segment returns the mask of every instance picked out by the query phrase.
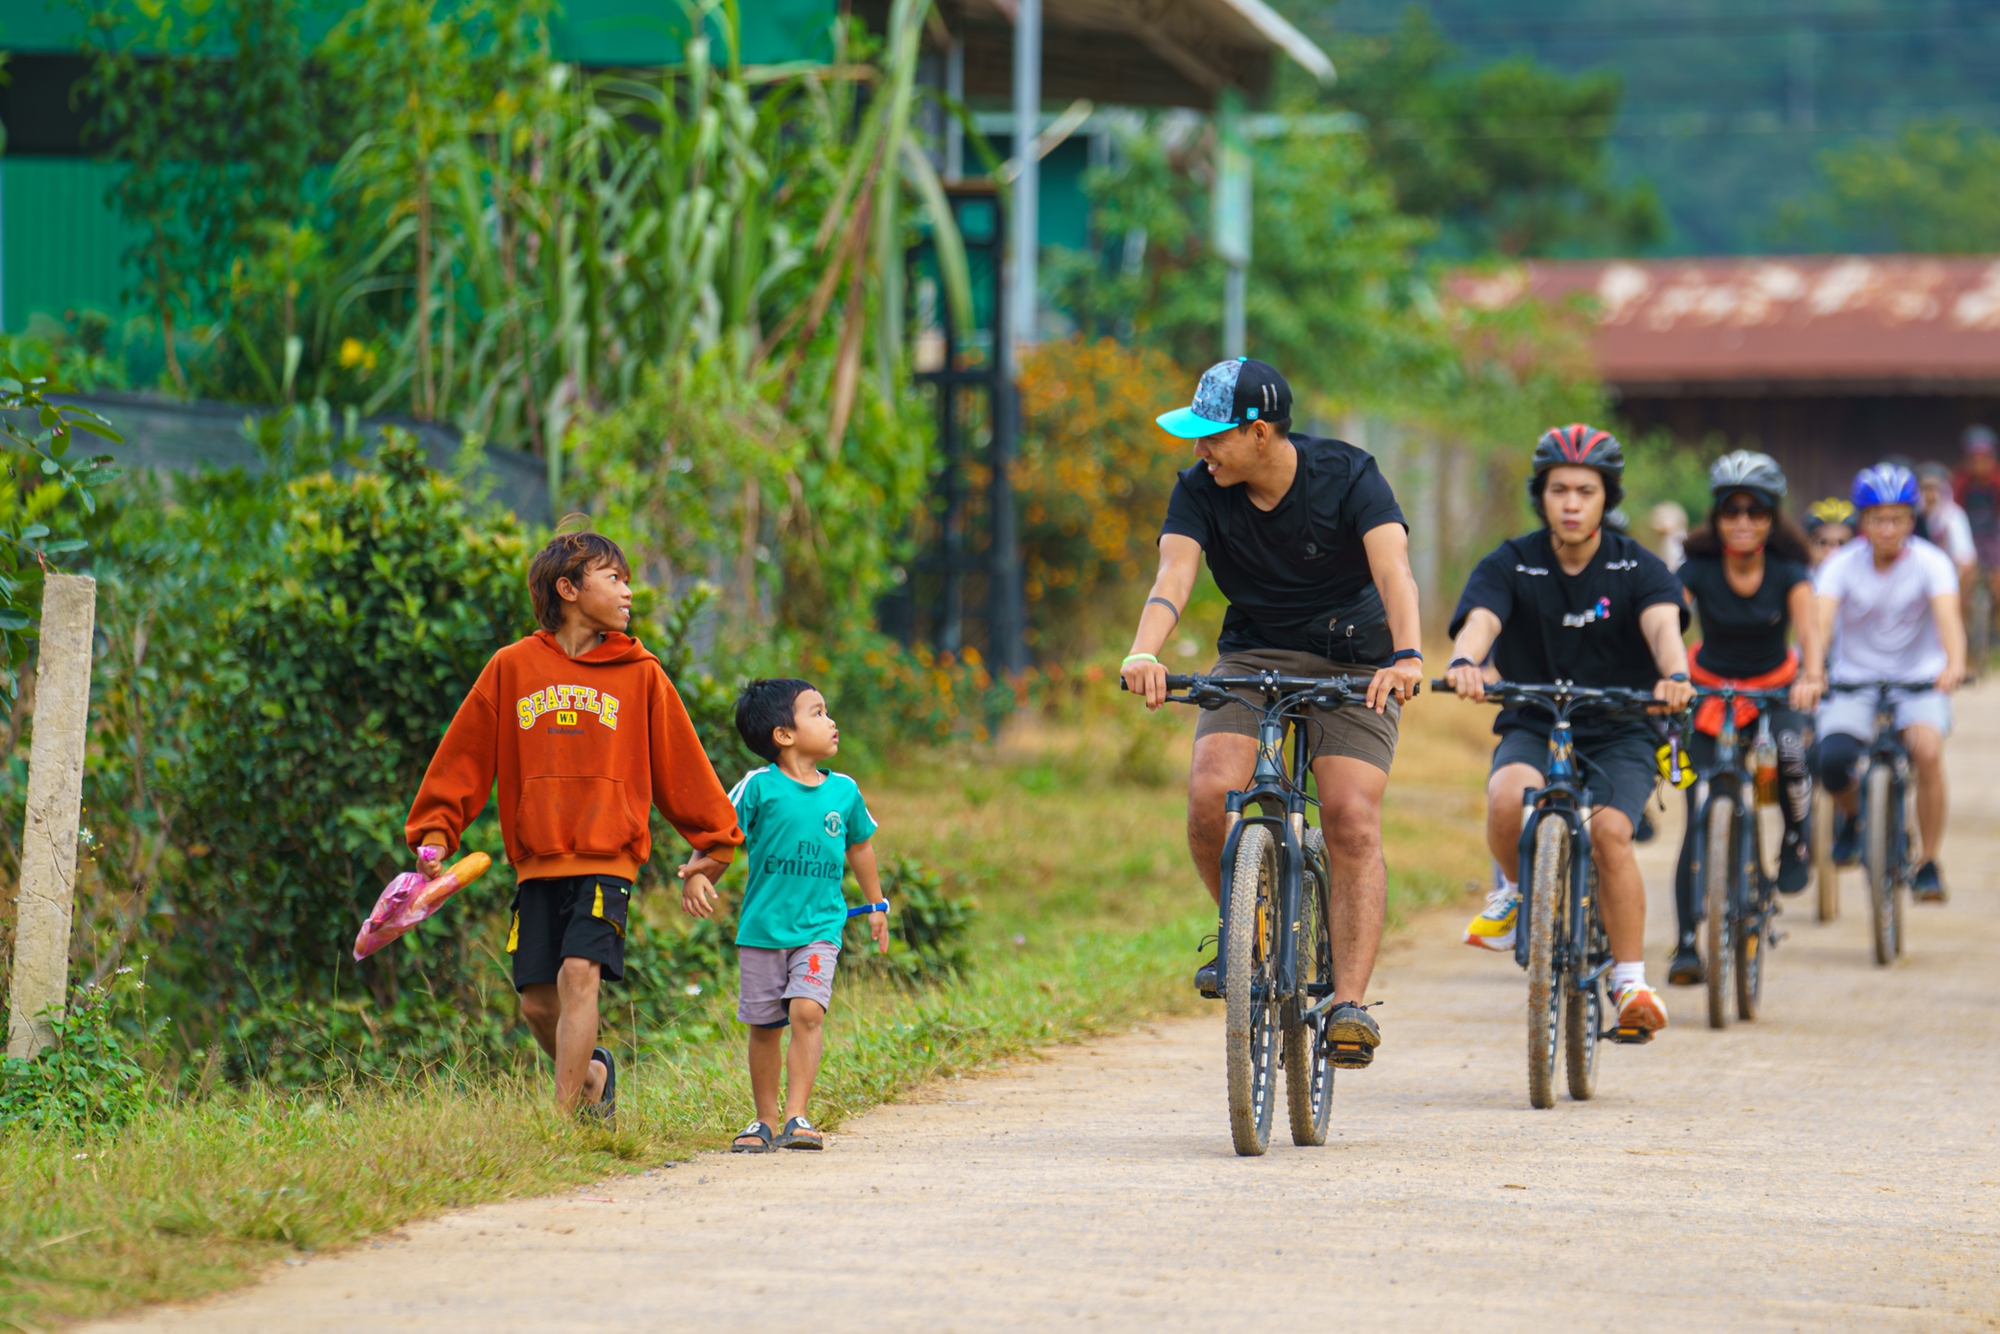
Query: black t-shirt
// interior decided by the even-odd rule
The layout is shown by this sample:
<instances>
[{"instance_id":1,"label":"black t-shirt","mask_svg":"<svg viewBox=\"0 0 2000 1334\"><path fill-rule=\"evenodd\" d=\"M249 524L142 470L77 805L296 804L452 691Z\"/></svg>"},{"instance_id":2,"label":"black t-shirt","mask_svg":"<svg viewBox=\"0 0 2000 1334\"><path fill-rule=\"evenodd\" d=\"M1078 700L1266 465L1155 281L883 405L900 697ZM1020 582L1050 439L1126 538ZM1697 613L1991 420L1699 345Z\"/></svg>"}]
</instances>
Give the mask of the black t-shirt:
<instances>
[{"instance_id":1,"label":"black t-shirt","mask_svg":"<svg viewBox=\"0 0 2000 1334\"><path fill-rule=\"evenodd\" d=\"M1767 554L1762 583L1751 597L1743 598L1730 589L1722 557L1689 557L1678 571L1680 581L1694 597L1703 635L1697 661L1704 670L1729 678L1746 678L1775 670L1786 660L1788 627L1787 598L1792 588L1811 581L1811 572L1804 563Z\"/></svg>"},{"instance_id":2,"label":"black t-shirt","mask_svg":"<svg viewBox=\"0 0 2000 1334\"><path fill-rule=\"evenodd\" d=\"M1289 492L1267 514L1250 502L1247 484L1219 487L1201 462L1181 472L1171 495L1162 533L1186 536L1200 544L1218 588L1230 602L1218 640L1219 652L1267 649L1306 651L1341 662L1372 664L1386 661L1394 647L1361 538L1384 523L1404 523L1402 511L1371 455L1342 441L1292 434L1299 462Z\"/></svg>"},{"instance_id":3,"label":"black t-shirt","mask_svg":"<svg viewBox=\"0 0 2000 1334\"><path fill-rule=\"evenodd\" d=\"M1545 530L1505 542L1474 568L1448 630L1455 637L1472 611L1484 607L1499 617L1503 627L1493 649L1493 662L1505 680L1540 684L1562 679L1587 687L1625 687L1650 690L1661 675L1639 625L1643 610L1666 603L1680 607L1683 630L1689 620L1679 581L1661 560L1631 538L1606 529L1597 551L1579 575L1567 576L1555 560L1552 539ZM1647 733L1646 724L1634 719L1609 720L1595 711L1580 711L1574 718L1574 733L1578 738ZM1496 721L1495 732L1523 727L1546 736L1551 721L1545 713L1504 710Z\"/></svg>"}]
</instances>

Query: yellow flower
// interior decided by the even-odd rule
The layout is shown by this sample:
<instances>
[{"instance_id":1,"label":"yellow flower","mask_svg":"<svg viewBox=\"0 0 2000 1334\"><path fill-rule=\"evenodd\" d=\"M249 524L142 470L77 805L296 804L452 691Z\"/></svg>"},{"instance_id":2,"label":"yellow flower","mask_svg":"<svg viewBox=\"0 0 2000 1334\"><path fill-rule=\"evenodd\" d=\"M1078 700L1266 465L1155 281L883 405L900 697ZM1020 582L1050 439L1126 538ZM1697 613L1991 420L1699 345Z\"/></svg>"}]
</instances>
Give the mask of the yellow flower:
<instances>
[{"instance_id":1,"label":"yellow flower","mask_svg":"<svg viewBox=\"0 0 2000 1334\"><path fill-rule=\"evenodd\" d=\"M348 337L342 341L338 354L339 364L344 368L351 369L362 363L367 356L367 350L358 338Z\"/></svg>"}]
</instances>

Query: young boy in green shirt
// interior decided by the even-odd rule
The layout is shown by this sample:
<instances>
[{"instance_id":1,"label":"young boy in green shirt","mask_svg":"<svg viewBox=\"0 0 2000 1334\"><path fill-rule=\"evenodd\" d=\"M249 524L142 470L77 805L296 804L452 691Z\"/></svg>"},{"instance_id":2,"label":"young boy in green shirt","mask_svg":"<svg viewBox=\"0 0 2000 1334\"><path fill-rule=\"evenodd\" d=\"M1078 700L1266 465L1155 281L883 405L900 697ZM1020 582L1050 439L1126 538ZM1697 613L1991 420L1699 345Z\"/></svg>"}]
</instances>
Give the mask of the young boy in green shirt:
<instances>
[{"instance_id":1,"label":"young boy in green shirt","mask_svg":"<svg viewBox=\"0 0 2000 1334\"><path fill-rule=\"evenodd\" d=\"M823 1031L847 908L842 886L847 869L852 869L870 905L883 902L872 839L877 827L853 779L817 767L838 752L839 734L821 693L803 679L766 679L749 682L738 699L735 722L748 748L770 763L747 774L729 795L746 838L748 873L737 933L740 967L739 1020L750 1026L749 1063L756 1118L733 1141L733 1151L821 1150L824 1138L805 1115L823 1050ZM715 902L707 884L690 879L683 891L682 907L695 917L709 917ZM869 913L870 932L879 951L888 951L887 916ZM777 1121L780 1066L786 1071L783 1129L773 1136ZM788 1054L781 1051L782 1029L793 1028Z\"/></svg>"}]
</instances>

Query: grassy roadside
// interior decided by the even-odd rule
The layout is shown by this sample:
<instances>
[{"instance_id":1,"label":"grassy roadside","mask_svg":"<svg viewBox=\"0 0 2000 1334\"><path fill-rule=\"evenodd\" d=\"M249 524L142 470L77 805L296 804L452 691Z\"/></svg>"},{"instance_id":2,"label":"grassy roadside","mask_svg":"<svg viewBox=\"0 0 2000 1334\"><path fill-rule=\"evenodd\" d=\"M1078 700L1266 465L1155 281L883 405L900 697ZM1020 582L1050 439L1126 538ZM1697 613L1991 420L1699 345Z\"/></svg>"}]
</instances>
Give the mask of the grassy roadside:
<instances>
[{"instance_id":1,"label":"grassy roadside","mask_svg":"<svg viewBox=\"0 0 2000 1334\"><path fill-rule=\"evenodd\" d=\"M423 1082L281 1095L254 1089L152 1112L114 1139L90 1143L0 1135L0 1320L24 1328L237 1286L284 1253L331 1248L445 1209L540 1193L720 1146L748 1115L747 1086L730 998L714 996L669 1039L643 1043L622 1074L619 1130L594 1132L552 1117L539 1075L457 1080L446 1070ZM981 902L971 976L954 986L916 997L878 986L845 985L830 1021L828 1054L816 1100L822 1122L832 1126L934 1077L1197 1005L1185 982L1213 914L1184 855L1182 776L1137 752L1184 756L1186 719L1134 723L1086 717L1010 741L996 761L946 755L866 784L885 850L907 852L949 872L952 888ZM1484 772L1483 713L1437 701L1411 711L1384 825L1395 917L1459 892L1484 866L1470 814ZM1111 781L1117 767L1140 770L1150 782Z\"/></svg>"}]
</instances>

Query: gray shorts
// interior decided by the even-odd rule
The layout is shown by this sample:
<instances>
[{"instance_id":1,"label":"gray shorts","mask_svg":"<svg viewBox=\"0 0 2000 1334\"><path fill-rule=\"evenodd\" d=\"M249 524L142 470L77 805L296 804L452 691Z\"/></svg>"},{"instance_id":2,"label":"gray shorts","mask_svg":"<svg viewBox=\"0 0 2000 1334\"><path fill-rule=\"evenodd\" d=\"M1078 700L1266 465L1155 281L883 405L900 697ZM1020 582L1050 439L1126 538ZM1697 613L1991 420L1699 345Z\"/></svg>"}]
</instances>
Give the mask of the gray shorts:
<instances>
[{"instance_id":1,"label":"gray shorts","mask_svg":"<svg viewBox=\"0 0 2000 1334\"><path fill-rule=\"evenodd\" d=\"M839 947L827 941L818 941L792 950L739 946L740 982L738 1020L761 1028L781 1028L789 1024L789 1001L799 998L809 999L829 1010Z\"/></svg>"},{"instance_id":2,"label":"gray shorts","mask_svg":"<svg viewBox=\"0 0 2000 1334\"><path fill-rule=\"evenodd\" d=\"M1331 709L1308 709L1305 733L1312 744L1311 757L1340 756L1363 760L1389 773L1398 737L1401 704L1391 698L1383 715L1356 703ZM1221 655L1208 675L1249 675L1265 671L1303 677L1373 676L1374 668L1339 663L1302 651L1250 650ZM1199 711L1195 734L1196 740L1213 733L1257 737L1258 717L1248 709L1226 705L1218 709ZM1232 692L1256 704L1262 702L1256 691L1242 690Z\"/></svg>"},{"instance_id":3,"label":"gray shorts","mask_svg":"<svg viewBox=\"0 0 2000 1334\"><path fill-rule=\"evenodd\" d=\"M1837 732L1871 742L1875 731L1876 691L1830 691L1822 699L1815 718L1817 735L1823 737ZM1949 697L1936 689L1917 692L1892 692L1895 726L1899 730L1918 724L1927 725L1947 737L1952 729L1952 712Z\"/></svg>"},{"instance_id":4,"label":"gray shorts","mask_svg":"<svg viewBox=\"0 0 2000 1334\"><path fill-rule=\"evenodd\" d=\"M1656 744L1646 736L1621 736L1603 740L1579 741L1573 747L1577 772L1595 807L1608 807L1624 813L1636 829L1646 801L1654 794L1659 778ZM1528 764L1546 776L1549 765L1549 738L1524 728L1511 728L1503 732L1493 755L1489 773L1511 764Z\"/></svg>"}]
</instances>

